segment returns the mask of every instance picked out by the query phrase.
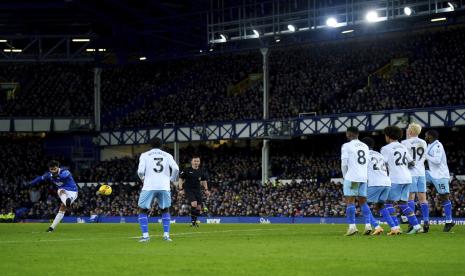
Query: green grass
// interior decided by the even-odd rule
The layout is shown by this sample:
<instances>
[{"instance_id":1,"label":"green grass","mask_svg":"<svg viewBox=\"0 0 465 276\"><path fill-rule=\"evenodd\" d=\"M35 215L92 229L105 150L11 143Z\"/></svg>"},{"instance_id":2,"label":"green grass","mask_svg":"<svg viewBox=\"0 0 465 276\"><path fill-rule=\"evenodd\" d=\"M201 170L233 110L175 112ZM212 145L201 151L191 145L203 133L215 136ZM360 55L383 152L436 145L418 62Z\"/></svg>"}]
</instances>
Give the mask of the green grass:
<instances>
[{"instance_id":1,"label":"green grass","mask_svg":"<svg viewBox=\"0 0 465 276\"><path fill-rule=\"evenodd\" d=\"M267 225L251 224L236 224L202 225L197 229L192 229L185 224L177 224L172 227L172 243L163 242L160 235L162 226L152 224L150 228L151 234L158 234L147 244L138 243L136 237L140 234L138 224L60 224L55 233L44 233L49 224L0 224L0 275L163 275L363 275L465 275L465 226L456 226L453 233L443 233L441 226L433 226L430 233L411 236L404 235L393 237L382 236L376 237L358 236L344 237L345 225L303 225L271 224Z\"/></svg>"}]
</instances>

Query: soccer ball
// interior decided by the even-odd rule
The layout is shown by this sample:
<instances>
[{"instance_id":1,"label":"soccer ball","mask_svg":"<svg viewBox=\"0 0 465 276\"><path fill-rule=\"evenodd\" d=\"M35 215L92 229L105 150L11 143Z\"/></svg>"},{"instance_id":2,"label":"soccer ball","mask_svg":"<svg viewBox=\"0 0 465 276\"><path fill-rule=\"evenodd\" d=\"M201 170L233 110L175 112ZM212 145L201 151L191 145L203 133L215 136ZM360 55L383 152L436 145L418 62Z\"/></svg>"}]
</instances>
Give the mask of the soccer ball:
<instances>
[{"instance_id":1,"label":"soccer ball","mask_svg":"<svg viewBox=\"0 0 465 276\"><path fill-rule=\"evenodd\" d=\"M99 193L99 194L107 196L111 195L112 191L112 190L111 186L104 184L105 185L101 185L98 191Z\"/></svg>"}]
</instances>

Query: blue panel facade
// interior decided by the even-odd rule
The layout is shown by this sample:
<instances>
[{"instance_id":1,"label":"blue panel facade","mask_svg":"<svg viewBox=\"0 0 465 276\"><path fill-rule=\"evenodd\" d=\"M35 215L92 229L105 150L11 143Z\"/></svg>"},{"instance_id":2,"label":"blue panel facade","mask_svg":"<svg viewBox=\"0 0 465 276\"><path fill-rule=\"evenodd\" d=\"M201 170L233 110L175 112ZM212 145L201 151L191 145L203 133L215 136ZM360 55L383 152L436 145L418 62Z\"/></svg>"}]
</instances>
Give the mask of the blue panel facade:
<instances>
[{"instance_id":1,"label":"blue panel facade","mask_svg":"<svg viewBox=\"0 0 465 276\"><path fill-rule=\"evenodd\" d=\"M99 135L99 146L120 145L145 144L151 137L158 137L168 143L177 141L181 142L238 139L253 139L274 138L278 139L295 137L307 135L344 132L348 126L356 126L362 131L375 131L384 129L387 125L396 125L402 128L414 121L427 128L465 126L465 106L456 106L454 107L419 109L397 110L381 112L359 113L298 118L291 118L287 120L261 120L226 122L189 126L180 126L165 128L144 129L104 132Z\"/></svg>"}]
</instances>

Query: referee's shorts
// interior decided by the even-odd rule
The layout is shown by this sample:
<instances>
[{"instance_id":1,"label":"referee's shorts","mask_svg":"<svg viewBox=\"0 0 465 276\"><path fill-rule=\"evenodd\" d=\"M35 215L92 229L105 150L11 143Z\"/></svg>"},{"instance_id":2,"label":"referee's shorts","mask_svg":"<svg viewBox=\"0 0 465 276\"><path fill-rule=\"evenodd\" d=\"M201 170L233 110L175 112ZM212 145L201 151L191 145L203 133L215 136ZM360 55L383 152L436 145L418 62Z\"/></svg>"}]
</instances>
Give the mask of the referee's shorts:
<instances>
[{"instance_id":1,"label":"referee's shorts","mask_svg":"<svg viewBox=\"0 0 465 276\"><path fill-rule=\"evenodd\" d=\"M202 203L203 202L203 198L202 193L200 189L196 189L194 190L185 190L186 199L191 203L195 201L198 203Z\"/></svg>"}]
</instances>

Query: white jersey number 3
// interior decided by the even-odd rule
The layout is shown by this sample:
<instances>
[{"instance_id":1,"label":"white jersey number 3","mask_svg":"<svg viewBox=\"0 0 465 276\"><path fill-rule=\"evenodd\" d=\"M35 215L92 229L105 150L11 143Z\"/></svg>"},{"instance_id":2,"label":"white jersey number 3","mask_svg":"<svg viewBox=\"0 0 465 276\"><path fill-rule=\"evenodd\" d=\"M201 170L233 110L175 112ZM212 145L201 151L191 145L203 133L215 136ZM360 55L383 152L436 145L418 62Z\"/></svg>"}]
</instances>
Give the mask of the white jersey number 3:
<instances>
[{"instance_id":1,"label":"white jersey number 3","mask_svg":"<svg viewBox=\"0 0 465 276\"><path fill-rule=\"evenodd\" d=\"M163 158L161 157L159 158L154 158L155 163L156 163L154 168L152 169L157 173L161 173L163 171L164 167L162 163L163 162Z\"/></svg>"}]
</instances>

